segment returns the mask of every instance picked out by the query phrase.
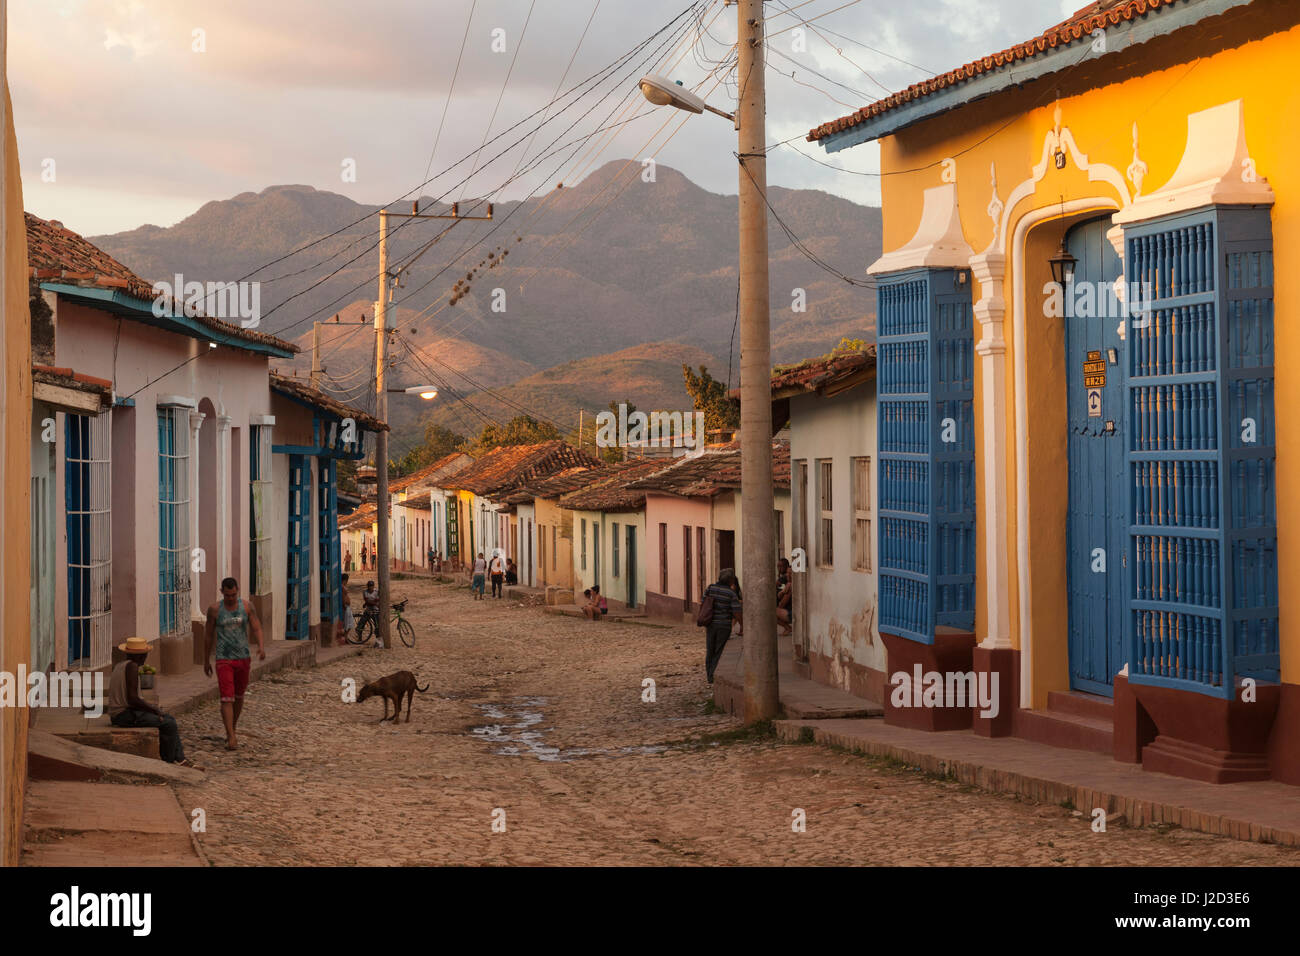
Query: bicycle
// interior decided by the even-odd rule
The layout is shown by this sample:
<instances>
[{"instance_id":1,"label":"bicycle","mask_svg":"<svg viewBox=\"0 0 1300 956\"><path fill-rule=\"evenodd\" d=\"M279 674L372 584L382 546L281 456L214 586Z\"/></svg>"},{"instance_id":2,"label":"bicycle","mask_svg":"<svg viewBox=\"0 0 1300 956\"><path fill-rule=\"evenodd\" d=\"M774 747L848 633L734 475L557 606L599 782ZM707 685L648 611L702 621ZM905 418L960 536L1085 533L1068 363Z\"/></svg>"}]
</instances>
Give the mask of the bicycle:
<instances>
[{"instance_id":1,"label":"bicycle","mask_svg":"<svg viewBox=\"0 0 1300 956\"><path fill-rule=\"evenodd\" d=\"M353 631L347 635L348 642L355 645L364 645L377 635L377 614L367 609L363 614ZM409 648L414 648L415 636L414 627L402 616L409 598L391 605L393 611L390 620L396 621L396 630L403 644Z\"/></svg>"}]
</instances>

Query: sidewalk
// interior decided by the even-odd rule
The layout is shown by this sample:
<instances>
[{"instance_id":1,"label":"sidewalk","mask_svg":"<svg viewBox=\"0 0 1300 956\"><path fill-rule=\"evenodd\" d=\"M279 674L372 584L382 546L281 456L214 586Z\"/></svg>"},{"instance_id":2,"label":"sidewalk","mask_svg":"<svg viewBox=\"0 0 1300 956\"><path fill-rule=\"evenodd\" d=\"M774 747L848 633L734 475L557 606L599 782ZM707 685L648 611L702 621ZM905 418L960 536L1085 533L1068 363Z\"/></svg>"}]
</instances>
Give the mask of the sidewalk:
<instances>
[{"instance_id":1,"label":"sidewalk","mask_svg":"<svg viewBox=\"0 0 1300 956\"><path fill-rule=\"evenodd\" d=\"M797 675L793 672L791 635L778 635L778 673L780 702L787 716L800 719L822 720L834 718L870 718L884 715L881 705ZM715 672L714 701L720 708L743 718L744 675L743 664L743 637L733 637L726 645Z\"/></svg>"},{"instance_id":2,"label":"sidewalk","mask_svg":"<svg viewBox=\"0 0 1300 956\"><path fill-rule=\"evenodd\" d=\"M208 864L190 830L190 817L166 782L202 781L203 773L137 755L77 745L68 736L102 725L108 719L89 720L77 709L48 709L37 713L29 738L29 779L26 787L22 866L203 866ZM256 681L287 668L318 666L361 653L362 646L319 647L312 641L268 641L266 661L253 660L249 681ZM146 691L166 713L183 714L220 697L215 678L206 676L197 664L181 675L158 676L154 692ZM130 732L147 735L156 754L156 730Z\"/></svg>"},{"instance_id":3,"label":"sidewalk","mask_svg":"<svg viewBox=\"0 0 1300 956\"><path fill-rule=\"evenodd\" d=\"M1060 748L1015 737L987 738L968 731L926 732L887 725L883 720L833 712L854 702L881 715L880 707L793 674L790 639L781 638L778 656L781 704L788 719L774 721L779 738L795 743L811 734L814 742L896 761L988 791L1017 794L1041 803L1071 806L1090 817L1096 807L1105 810L1109 825L1148 826L1162 824L1250 841L1300 847L1300 788L1270 781L1216 785L1143 770L1140 765L1120 763L1105 754ZM724 710L739 714L743 711L743 682L742 640L730 640L715 674L714 699Z\"/></svg>"}]
</instances>

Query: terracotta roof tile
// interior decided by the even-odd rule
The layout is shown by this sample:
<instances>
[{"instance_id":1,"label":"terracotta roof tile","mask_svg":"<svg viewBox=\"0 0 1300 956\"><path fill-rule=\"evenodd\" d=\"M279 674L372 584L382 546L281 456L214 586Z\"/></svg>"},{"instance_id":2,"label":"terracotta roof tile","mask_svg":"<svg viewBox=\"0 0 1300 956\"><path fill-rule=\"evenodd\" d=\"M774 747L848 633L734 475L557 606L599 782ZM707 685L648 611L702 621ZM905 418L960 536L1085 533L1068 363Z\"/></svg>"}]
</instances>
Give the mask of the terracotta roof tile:
<instances>
[{"instance_id":1,"label":"terracotta roof tile","mask_svg":"<svg viewBox=\"0 0 1300 956\"><path fill-rule=\"evenodd\" d=\"M553 440L529 445L507 446L494 449L440 485L447 488L466 491L485 496L579 465L595 466L599 464L595 458L561 440Z\"/></svg>"},{"instance_id":2,"label":"terracotta roof tile","mask_svg":"<svg viewBox=\"0 0 1300 956\"><path fill-rule=\"evenodd\" d=\"M656 491L686 497L709 497L741 486L741 453L738 441L726 445L707 448L700 456L679 459L665 469L632 483L631 487L646 491ZM776 488L786 490L790 488L790 463L789 442L775 440L772 444L773 483Z\"/></svg>"},{"instance_id":3,"label":"terracotta roof tile","mask_svg":"<svg viewBox=\"0 0 1300 956\"><path fill-rule=\"evenodd\" d=\"M847 115L820 125L808 132L807 141L815 142L853 127L905 104L925 97L948 87L965 82L987 73L996 72L1013 64L1079 41L1093 42L1091 34L1094 29L1102 29L1183 3L1188 0L1099 0L1089 4L1064 21L1050 28L1037 37L994 54L985 56L942 74L923 80Z\"/></svg>"},{"instance_id":4,"label":"terracotta roof tile","mask_svg":"<svg viewBox=\"0 0 1300 956\"><path fill-rule=\"evenodd\" d=\"M788 366L779 366L773 369L771 387L774 398L807 392L823 391L832 394L873 374L876 366L876 345L868 345L864 350L835 352Z\"/></svg>"},{"instance_id":5,"label":"terracotta roof tile","mask_svg":"<svg viewBox=\"0 0 1300 956\"><path fill-rule=\"evenodd\" d=\"M342 418L352 418L370 431L388 430L388 426L359 408L347 405L311 386L309 382L272 372L269 377L272 390L298 399L326 410Z\"/></svg>"},{"instance_id":6,"label":"terracotta roof tile","mask_svg":"<svg viewBox=\"0 0 1300 956\"><path fill-rule=\"evenodd\" d=\"M445 456L409 475L390 482L390 494L423 483L432 483L459 473L475 461L472 457L462 452L453 452Z\"/></svg>"},{"instance_id":7,"label":"terracotta roof tile","mask_svg":"<svg viewBox=\"0 0 1300 956\"><path fill-rule=\"evenodd\" d=\"M580 489L598 477L603 470L603 463L598 466L581 465L565 469L548 476L525 482L503 497L505 503L515 505L526 503L538 498L545 499L557 498L564 494Z\"/></svg>"},{"instance_id":8,"label":"terracotta roof tile","mask_svg":"<svg viewBox=\"0 0 1300 956\"><path fill-rule=\"evenodd\" d=\"M48 221L24 212L30 276L39 281L55 280L85 287L123 291L131 297L150 303L156 298L152 285L80 235L64 227L56 221ZM212 317L197 315L194 320L211 329L232 337L273 347L292 353L300 351L297 346L287 341Z\"/></svg>"},{"instance_id":9,"label":"terracotta roof tile","mask_svg":"<svg viewBox=\"0 0 1300 956\"><path fill-rule=\"evenodd\" d=\"M631 486L636 480L649 477L671 465L671 460L646 458L623 462L592 473L588 476L590 480L586 487L562 496L558 503L560 507L570 510L616 512L637 511L645 506L645 490Z\"/></svg>"}]
</instances>

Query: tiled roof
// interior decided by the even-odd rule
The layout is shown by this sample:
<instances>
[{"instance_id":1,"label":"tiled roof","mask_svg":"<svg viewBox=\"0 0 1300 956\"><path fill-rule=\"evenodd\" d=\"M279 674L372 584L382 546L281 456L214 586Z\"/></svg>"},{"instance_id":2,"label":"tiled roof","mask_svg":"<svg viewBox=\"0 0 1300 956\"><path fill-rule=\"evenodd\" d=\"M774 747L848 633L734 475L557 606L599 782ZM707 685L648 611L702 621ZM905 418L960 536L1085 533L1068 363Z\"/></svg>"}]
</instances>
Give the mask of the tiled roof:
<instances>
[{"instance_id":1,"label":"tiled roof","mask_svg":"<svg viewBox=\"0 0 1300 956\"><path fill-rule=\"evenodd\" d=\"M644 507L646 493L643 489L631 487L631 483L642 478L646 478L671 465L671 460L646 458L623 462L589 475L590 481L584 488L561 496L558 503L560 507L570 510L615 512L639 510Z\"/></svg>"},{"instance_id":2,"label":"tiled roof","mask_svg":"<svg viewBox=\"0 0 1300 956\"><path fill-rule=\"evenodd\" d=\"M548 476L526 482L502 497L506 504L515 505L527 503L539 498L544 499L556 498L584 487L592 481L603 471L603 467L581 465L566 469Z\"/></svg>"},{"instance_id":3,"label":"tiled roof","mask_svg":"<svg viewBox=\"0 0 1300 956\"><path fill-rule=\"evenodd\" d=\"M271 372L269 377L272 390L326 410L336 415L341 419L352 418L360 425L371 431L388 430L388 426L362 410L345 404L315 388L305 381Z\"/></svg>"},{"instance_id":4,"label":"tiled roof","mask_svg":"<svg viewBox=\"0 0 1300 956\"><path fill-rule=\"evenodd\" d=\"M656 491L686 497L708 497L730 489L739 488L741 483L741 453L738 441L726 445L708 448L699 456L680 459L666 468L632 483L631 487L650 492ZM790 486L790 450L788 441L774 441L771 446L774 488L788 490Z\"/></svg>"},{"instance_id":5,"label":"tiled roof","mask_svg":"<svg viewBox=\"0 0 1300 956\"><path fill-rule=\"evenodd\" d=\"M339 521L340 530L355 530L360 529L369 530L377 518L377 507L375 502L370 501L363 504L344 520Z\"/></svg>"},{"instance_id":6,"label":"tiled roof","mask_svg":"<svg viewBox=\"0 0 1300 956\"><path fill-rule=\"evenodd\" d=\"M772 374L771 388L774 399L802 393L819 391L831 395L867 379L874 373L876 365L876 345L869 345L861 351L839 351L792 365L775 367Z\"/></svg>"},{"instance_id":7,"label":"tiled roof","mask_svg":"<svg viewBox=\"0 0 1300 956\"><path fill-rule=\"evenodd\" d=\"M806 140L814 142L851 128L905 104L968 81L984 74L998 71L1051 50L1078 42L1093 43L1091 34L1094 29L1102 29L1187 2L1187 0L1097 0L1035 38L994 54L983 57L940 75L923 80L841 118L822 124L809 132Z\"/></svg>"},{"instance_id":8,"label":"tiled roof","mask_svg":"<svg viewBox=\"0 0 1300 956\"><path fill-rule=\"evenodd\" d=\"M58 221L48 221L25 212L25 219L30 277L39 281L52 281L84 287L122 292L145 303L152 303L156 298L152 285L78 234L65 228ZM212 317L197 315L191 320L227 336L274 347L294 354L300 351L296 345L267 334L258 332Z\"/></svg>"},{"instance_id":9,"label":"tiled roof","mask_svg":"<svg viewBox=\"0 0 1300 956\"><path fill-rule=\"evenodd\" d=\"M464 452L453 452L445 456L409 475L390 482L390 494L420 484L431 484L439 480L456 474L468 467L475 460Z\"/></svg>"},{"instance_id":10,"label":"tiled roof","mask_svg":"<svg viewBox=\"0 0 1300 956\"><path fill-rule=\"evenodd\" d=\"M32 368L34 381L105 395L112 395L112 381L76 372L72 368L48 366L33 364Z\"/></svg>"},{"instance_id":11,"label":"tiled roof","mask_svg":"<svg viewBox=\"0 0 1300 956\"><path fill-rule=\"evenodd\" d=\"M396 502L397 506L421 510L431 510L431 493L427 491L416 495L408 497L400 502Z\"/></svg>"},{"instance_id":12,"label":"tiled roof","mask_svg":"<svg viewBox=\"0 0 1300 956\"><path fill-rule=\"evenodd\" d=\"M466 491L485 496L578 465L598 465L597 459L561 440L552 440L536 444L501 447L494 449L442 483L441 487Z\"/></svg>"}]
</instances>

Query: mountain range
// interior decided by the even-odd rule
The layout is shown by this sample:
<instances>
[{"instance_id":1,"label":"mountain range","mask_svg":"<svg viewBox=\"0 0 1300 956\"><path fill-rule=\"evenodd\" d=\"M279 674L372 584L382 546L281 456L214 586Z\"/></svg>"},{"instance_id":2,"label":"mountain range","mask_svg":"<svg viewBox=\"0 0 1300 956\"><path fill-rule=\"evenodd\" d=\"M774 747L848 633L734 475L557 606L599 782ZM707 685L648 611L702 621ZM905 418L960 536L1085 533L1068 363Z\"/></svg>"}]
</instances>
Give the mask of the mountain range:
<instances>
[{"instance_id":1,"label":"mountain range","mask_svg":"<svg viewBox=\"0 0 1300 956\"><path fill-rule=\"evenodd\" d=\"M625 399L644 409L688 408L680 365L707 365L716 377L738 379L736 197L707 192L670 167L658 164L651 177L639 162L613 160L575 184L559 184L524 201L495 203L492 221L389 219L389 269L405 267L390 303L394 384L435 383L441 396L432 409L415 400L390 402L396 450L419 440L425 420L433 420L462 432L477 432L487 418L505 420L523 410L572 430L581 408L593 413ZM374 334L356 321L372 322L378 284L377 207L303 185L282 185L211 202L172 227L149 226L89 239L151 282L181 273L187 281L261 281L262 330L295 341L304 351L286 372L310 370L313 322L320 321L325 389L346 401L373 407ZM829 351L842 337L874 338L874 294L842 278L860 276L881 251L881 211L819 191L768 187L772 362L790 362ZM460 203L461 216L484 216L487 205L471 199ZM450 205L425 197L419 212L450 213ZM812 262L799 246L831 266L833 273ZM390 212L410 212L406 201L388 206ZM328 327L336 315L352 326Z\"/></svg>"}]
</instances>

